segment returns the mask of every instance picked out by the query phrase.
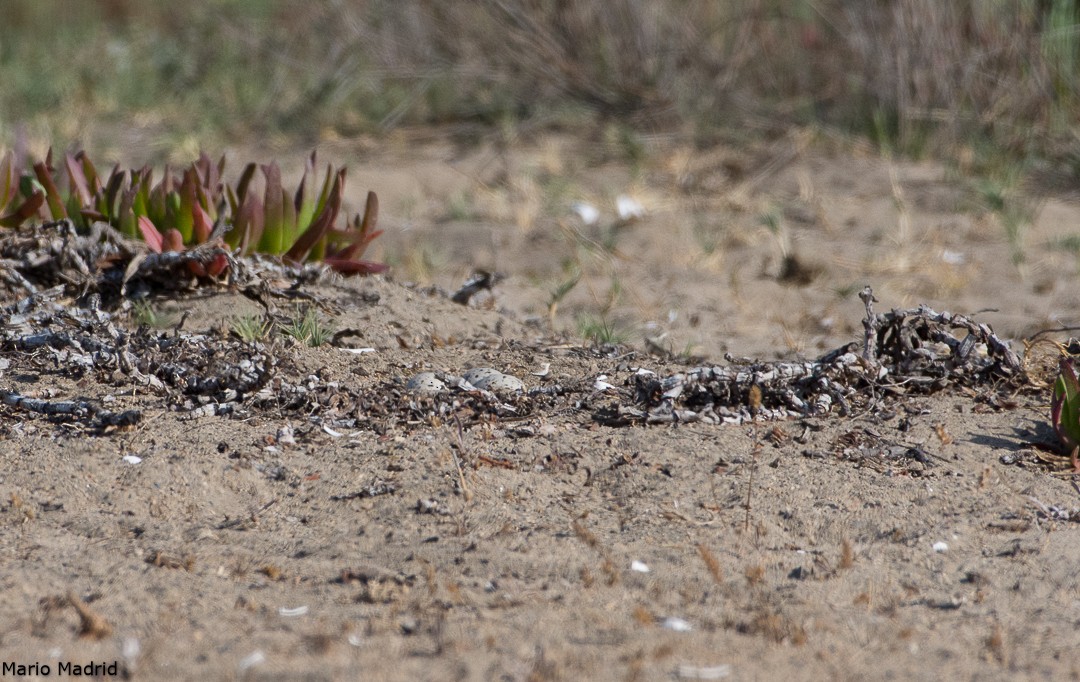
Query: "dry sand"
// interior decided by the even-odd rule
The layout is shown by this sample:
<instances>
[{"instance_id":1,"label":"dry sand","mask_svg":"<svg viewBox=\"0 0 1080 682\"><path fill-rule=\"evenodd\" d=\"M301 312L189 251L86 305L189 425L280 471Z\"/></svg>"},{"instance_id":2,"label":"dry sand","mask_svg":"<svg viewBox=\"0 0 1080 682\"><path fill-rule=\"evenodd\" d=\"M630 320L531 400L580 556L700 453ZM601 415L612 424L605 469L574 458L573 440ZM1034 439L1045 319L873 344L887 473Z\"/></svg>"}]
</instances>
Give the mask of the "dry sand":
<instances>
[{"instance_id":1,"label":"dry sand","mask_svg":"<svg viewBox=\"0 0 1080 682\"><path fill-rule=\"evenodd\" d=\"M751 425L603 426L594 417L605 400L630 399L629 376L640 366L666 375L726 353L762 358L811 356L859 337L862 307L854 293L872 283L884 309L924 303L978 316L1012 339L1075 320L1077 255L1060 245L1080 221L1080 207L1067 195L1039 200L1019 268L998 217L980 207L971 187L938 164L892 162L847 150L775 146L758 153L670 149L636 172L624 163L589 157L590 147L557 138L528 144L508 157L433 143L414 149L379 149L352 166L352 191L378 190L383 200L384 255L396 264L395 276L310 287L336 329L357 329L347 343L376 349L363 355L278 342L279 373L347 387L379 404L422 369L456 373L488 365L522 378L530 388L607 378L616 391L574 406L459 429L453 421L376 419L333 434L289 406L251 408L244 416L188 418L161 398L9 350L0 387L144 410L138 427L101 434L10 409L0 427L0 661L22 665L113 664L130 679L566 679L1072 679L1080 677L1080 494L1074 482L1035 463L1028 442L1051 440L1045 389L987 402L991 390L894 398L890 412ZM236 315L260 311L249 299L223 289L209 295L157 303L161 310L187 311L186 331L227 330ZM509 278L466 309L425 286L432 282L452 291L475 266L497 269ZM622 350L597 349L572 337L586 313L604 319L627 337ZM638 198L648 215L613 228L614 198L623 192ZM573 201L591 201L605 212L599 226L585 226L568 209ZM576 269L582 278L550 318L549 291ZM66 595L74 595L99 622L84 623ZM786 254L805 266L783 276Z\"/></svg>"}]
</instances>

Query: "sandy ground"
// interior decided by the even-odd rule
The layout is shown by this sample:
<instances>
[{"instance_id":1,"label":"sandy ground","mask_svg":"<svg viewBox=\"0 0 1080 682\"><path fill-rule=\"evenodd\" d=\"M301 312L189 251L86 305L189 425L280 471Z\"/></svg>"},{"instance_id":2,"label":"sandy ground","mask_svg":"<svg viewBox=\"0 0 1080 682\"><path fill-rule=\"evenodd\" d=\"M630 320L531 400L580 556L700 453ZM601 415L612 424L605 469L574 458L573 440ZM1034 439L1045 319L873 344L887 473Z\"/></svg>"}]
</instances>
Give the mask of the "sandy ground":
<instances>
[{"instance_id":1,"label":"sandy ground","mask_svg":"<svg viewBox=\"0 0 1080 682\"><path fill-rule=\"evenodd\" d=\"M392 276L313 286L322 314L361 354L276 340L277 372L295 382L346 387L368 402L353 428L323 428L325 413L261 404L230 417L191 417L167 401L92 373L80 377L35 355L8 350L0 387L144 410L136 427L103 433L9 409L0 429L0 663L28 666L29 679L57 677L60 664L105 664L129 679L566 679L1075 679L1080 675L1080 488L1036 462L1028 443L1050 440L1046 389L988 401L991 389L894 398L884 412L739 425L605 426L595 417L607 402L632 400L631 377L640 367L666 375L731 354L765 359L810 357L859 337L862 285L873 284L882 309L924 304L977 316L1011 339L1075 321L1077 255L1064 245L1080 219L1073 197L1016 198L1035 218L1012 244L997 214L962 176L941 165L890 161L835 144L786 140L751 151L695 150L660 143L638 166L605 156L600 146L546 137L509 152L458 149L443 141L366 150L362 164L350 160L352 192L379 191L387 233L377 251L396 267ZM486 365L522 378L527 387L584 386L576 399L498 419L402 418L405 380L422 370L456 373ZM188 312L183 329L224 335L238 315L260 312L250 299L223 288L204 295L155 303L162 313ZM508 278L465 308L445 298L475 268L496 269ZM598 319L623 347L595 347L579 338ZM637 199L646 215L622 225L614 205L622 193ZM570 207L588 201L602 211L597 225L586 225ZM552 290L577 276L579 281L553 308ZM600 394L586 390L600 374L616 388ZM337 143L326 154L349 162L346 144Z\"/></svg>"}]
</instances>

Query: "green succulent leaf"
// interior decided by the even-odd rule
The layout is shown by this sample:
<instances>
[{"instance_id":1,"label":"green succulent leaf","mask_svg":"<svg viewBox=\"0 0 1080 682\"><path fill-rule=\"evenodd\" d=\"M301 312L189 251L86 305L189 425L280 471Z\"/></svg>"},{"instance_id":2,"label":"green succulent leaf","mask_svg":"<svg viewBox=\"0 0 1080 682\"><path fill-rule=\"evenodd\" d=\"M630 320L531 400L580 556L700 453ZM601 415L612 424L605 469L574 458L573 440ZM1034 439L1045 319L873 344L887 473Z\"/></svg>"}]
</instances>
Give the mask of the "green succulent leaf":
<instances>
[{"instance_id":1,"label":"green succulent leaf","mask_svg":"<svg viewBox=\"0 0 1080 682\"><path fill-rule=\"evenodd\" d=\"M115 166L112 171L102 193L100 194L98 202L98 211L107 221L112 222L118 217L119 211L119 199L121 191L126 180L126 173L120 170L119 166Z\"/></svg>"},{"instance_id":2,"label":"green succulent leaf","mask_svg":"<svg viewBox=\"0 0 1080 682\"><path fill-rule=\"evenodd\" d=\"M1059 361L1059 375L1055 383L1051 411L1051 417L1053 425L1063 444L1068 450L1080 445L1080 384L1071 360L1063 356Z\"/></svg>"},{"instance_id":3,"label":"green succulent leaf","mask_svg":"<svg viewBox=\"0 0 1080 682\"><path fill-rule=\"evenodd\" d=\"M178 230L186 244L190 242L193 235L195 219L195 208L197 204L197 192L198 178L195 168L191 167L184 173L179 192L179 205L172 223L170 227Z\"/></svg>"},{"instance_id":4,"label":"green succulent leaf","mask_svg":"<svg viewBox=\"0 0 1080 682\"><path fill-rule=\"evenodd\" d=\"M18 185L15 168L13 151L8 150L0 160L0 213L16 198Z\"/></svg>"},{"instance_id":5,"label":"green succulent leaf","mask_svg":"<svg viewBox=\"0 0 1080 682\"><path fill-rule=\"evenodd\" d=\"M263 165L262 170L266 183L264 208L264 228L258 246L258 251L274 255L280 255L285 251L287 246L284 242L284 207L285 197L282 190L280 169L274 161L267 165Z\"/></svg>"},{"instance_id":6,"label":"green succulent leaf","mask_svg":"<svg viewBox=\"0 0 1080 682\"><path fill-rule=\"evenodd\" d=\"M306 231L299 237L286 254L286 258L293 261L301 262L308 258L309 254L315 245L322 241L331 229L340 210L344 188L345 171L343 168L337 175L326 203L321 211L315 218Z\"/></svg>"}]
</instances>

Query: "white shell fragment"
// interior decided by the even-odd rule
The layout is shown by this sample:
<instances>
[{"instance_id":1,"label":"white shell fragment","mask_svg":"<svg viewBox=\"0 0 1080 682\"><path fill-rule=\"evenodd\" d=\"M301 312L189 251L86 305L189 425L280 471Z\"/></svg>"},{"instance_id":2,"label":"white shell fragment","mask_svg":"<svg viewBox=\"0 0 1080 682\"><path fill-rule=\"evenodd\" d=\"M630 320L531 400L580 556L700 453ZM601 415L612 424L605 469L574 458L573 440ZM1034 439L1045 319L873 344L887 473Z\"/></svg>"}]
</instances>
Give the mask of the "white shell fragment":
<instances>
[{"instance_id":1,"label":"white shell fragment","mask_svg":"<svg viewBox=\"0 0 1080 682\"><path fill-rule=\"evenodd\" d=\"M932 548L934 552L939 553L944 553L949 550L949 546L946 542L942 541L938 541L933 544Z\"/></svg>"},{"instance_id":2,"label":"white shell fragment","mask_svg":"<svg viewBox=\"0 0 1080 682\"><path fill-rule=\"evenodd\" d=\"M648 565L643 562L634 559L631 563L631 570L635 572L645 573L649 573L650 569Z\"/></svg>"},{"instance_id":3,"label":"white shell fragment","mask_svg":"<svg viewBox=\"0 0 1080 682\"><path fill-rule=\"evenodd\" d=\"M592 388L596 391L616 390L616 387L606 381L608 379L607 375L600 374L595 380Z\"/></svg>"},{"instance_id":4,"label":"white shell fragment","mask_svg":"<svg viewBox=\"0 0 1080 682\"><path fill-rule=\"evenodd\" d=\"M306 605L302 605L294 608L284 607L279 607L279 615L283 617L299 617L305 615L309 612L309 607Z\"/></svg>"},{"instance_id":5,"label":"white shell fragment","mask_svg":"<svg viewBox=\"0 0 1080 682\"><path fill-rule=\"evenodd\" d=\"M672 616L664 619L661 623L662 628L676 632L690 632L693 628L691 624L682 618Z\"/></svg>"},{"instance_id":6,"label":"white shell fragment","mask_svg":"<svg viewBox=\"0 0 1080 682\"><path fill-rule=\"evenodd\" d=\"M723 664L714 666L702 667L684 664L680 664L676 670L676 676L681 679L715 680L727 678L731 675L731 666L727 664Z\"/></svg>"},{"instance_id":7,"label":"white shell fragment","mask_svg":"<svg viewBox=\"0 0 1080 682\"><path fill-rule=\"evenodd\" d=\"M616 208L620 220L625 221L630 221L642 218L645 214L645 209L637 200L627 195L621 195L616 198Z\"/></svg>"},{"instance_id":8,"label":"white shell fragment","mask_svg":"<svg viewBox=\"0 0 1080 682\"><path fill-rule=\"evenodd\" d=\"M242 673L256 666L263 664L266 660L266 656L264 652L260 650L256 650L239 661L237 665L238 671Z\"/></svg>"},{"instance_id":9,"label":"white shell fragment","mask_svg":"<svg viewBox=\"0 0 1080 682\"><path fill-rule=\"evenodd\" d=\"M333 429L328 425L324 423L322 426L323 431L333 438L338 438L343 436L344 434Z\"/></svg>"},{"instance_id":10,"label":"white shell fragment","mask_svg":"<svg viewBox=\"0 0 1080 682\"><path fill-rule=\"evenodd\" d=\"M490 391L496 393L504 393L519 392L525 389L524 383L516 377L502 373L491 368L474 368L467 371L463 378L476 389Z\"/></svg>"},{"instance_id":11,"label":"white shell fragment","mask_svg":"<svg viewBox=\"0 0 1080 682\"><path fill-rule=\"evenodd\" d=\"M444 383L436 377L434 373L430 372L422 372L412 377L407 383L406 388L411 392L425 394L434 394L444 390L446 387Z\"/></svg>"},{"instance_id":12,"label":"white shell fragment","mask_svg":"<svg viewBox=\"0 0 1080 682\"><path fill-rule=\"evenodd\" d=\"M125 462L132 465L141 463L142 458L134 455L129 454L123 456L122 459Z\"/></svg>"},{"instance_id":13,"label":"white shell fragment","mask_svg":"<svg viewBox=\"0 0 1080 682\"><path fill-rule=\"evenodd\" d=\"M590 226L596 224L600 217L600 213L597 208L585 202L577 202L570 207L575 212L585 225Z\"/></svg>"}]
</instances>

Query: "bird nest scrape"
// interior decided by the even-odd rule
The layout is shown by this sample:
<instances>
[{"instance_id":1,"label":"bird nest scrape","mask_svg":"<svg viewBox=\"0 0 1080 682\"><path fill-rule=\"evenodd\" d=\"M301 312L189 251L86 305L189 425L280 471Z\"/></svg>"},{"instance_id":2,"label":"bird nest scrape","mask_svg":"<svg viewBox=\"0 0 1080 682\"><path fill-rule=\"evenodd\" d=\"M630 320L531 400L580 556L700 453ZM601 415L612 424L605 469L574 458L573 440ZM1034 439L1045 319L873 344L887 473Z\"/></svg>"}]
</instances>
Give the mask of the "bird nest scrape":
<instances>
[{"instance_id":1,"label":"bird nest scrape","mask_svg":"<svg viewBox=\"0 0 1080 682\"><path fill-rule=\"evenodd\" d=\"M57 224L55 239L33 244L13 235L4 256L45 269L7 268L8 282L29 294L2 309L0 359L14 370L48 365L77 380L91 374L100 384L159 398L166 408L192 416L265 414L294 415L332 427L382 431L454 422L464 425L522 422L534 417L576 417L601 424L742 423L750 420L850 414L901 394L925 394L956 385L1014 389L1028 380L1017 354L986 325L962 315L939 313L925 306L875 314L870 289L861 294L866 307L864 342L847 344L813 361L779 362L734 361L662 375L624 360L592 350L596 360L614 365L601 376L509 394L476 390L448 376L449 391L430 397L409 391L400 377L364 386L302 371L298 363L284 361L290 352L272 343L251 342L220 334L125 329L104 303L102 293L121 294L137 278L146 287L172 270L174 264L149 265L115 243L114 250L90 253L103 242L86 241ZM104 430L134 425L142 418L137 409L114 412L92 400L54 401L50 393L27 394L0 389L0 408ZM230 269L230 286L266 296L268 276L280 281L285 270L239 257ZM32 247L52 255L35 259ZM292 274L300 287L304 272ZM128 257L126 264L104 265ZM19 278L32 274L38 283Z\"/></svg>"},{"instance_id":2,"label":"bird nest scrape","mask_svg":"<svg viewBox=\"0 0 1080 682\"><path fill-rule=\"evenodd\" d=\"M863 344L850 343L809 362L749 362L703 367L665 377L639 370L633 377L634 404L610 406L597 417L607 424L695 422L716 423L740 423L754 419L776 419L826 415L835 409L845 417L858 407L868 410L889 396L932 393L950 386L995 386L1012 390L1028 382L1019 356L986 325L963 315L935 311L926 306L875 313L873 292L868 287L860 294L866 309Z\"/></svg>"}]
</instances>

